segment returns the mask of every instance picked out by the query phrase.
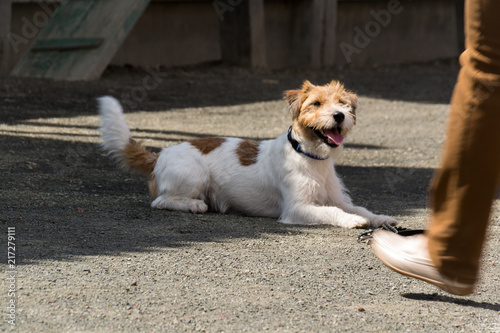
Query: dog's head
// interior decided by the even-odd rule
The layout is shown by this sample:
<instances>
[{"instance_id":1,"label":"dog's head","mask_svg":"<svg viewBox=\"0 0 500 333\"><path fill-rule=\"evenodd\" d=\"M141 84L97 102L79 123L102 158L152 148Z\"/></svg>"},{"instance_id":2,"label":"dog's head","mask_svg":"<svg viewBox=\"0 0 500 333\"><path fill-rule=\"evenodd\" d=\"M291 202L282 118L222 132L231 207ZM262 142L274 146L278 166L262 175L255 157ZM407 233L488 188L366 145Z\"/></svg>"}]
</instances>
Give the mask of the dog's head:
<instances>
[{"instance_id":1,"label":"dog's head","mask_svg":"<svg viewBox=\"0 0 500 333\"><path fill-rule=\"evenodd\" d=\"M293 123L292 127L295 134L301 138L301 145L322 155L329 155L330 151L338 147L342 144L344 137L352 128L356 121L357 96L344 88L343 84L333 81L326 85L322 86L313 85L309 81L305 81L301 89L286 91L284 97L288 104Z\"/></svg>"}]
</instances>

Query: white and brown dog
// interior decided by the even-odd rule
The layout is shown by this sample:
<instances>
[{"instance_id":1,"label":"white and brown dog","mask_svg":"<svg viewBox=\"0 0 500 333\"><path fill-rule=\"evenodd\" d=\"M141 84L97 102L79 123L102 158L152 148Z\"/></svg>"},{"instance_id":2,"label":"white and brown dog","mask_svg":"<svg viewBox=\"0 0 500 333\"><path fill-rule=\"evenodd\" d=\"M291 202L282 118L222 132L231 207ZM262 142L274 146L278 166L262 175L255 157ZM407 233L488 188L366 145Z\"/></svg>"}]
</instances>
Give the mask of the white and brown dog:
<instances>
[{"instance_id":1,"label":"white and brown dog","mask_svg":"<svg viewBox=\"0 0 500 333\"><path fill-rule=\"evenodd\" d=\"M210 137L188 141L175 146L165 148L158 154L151 153L139 142L133 140L123 114L122 108L117 100L111 97L99 98L99 111L102 118L102 147L125 167L144 173L149 177L149 186L153 208L205 213L209 210L223 213L236 212L251 216L276 217L283 223L313 225L326 224L350 228L378 227L385 223L394 225L398 222L390 216L376 215L364 208L353 205L334 169L334 155L341 149L344 137L356 123L357 97L336 81L324 86L316 86L305 80L301 89L285 92L285 99L288 104L293 123L289 130L275 139L258 142L228 137Z\"/></svg>"}]
</instances>

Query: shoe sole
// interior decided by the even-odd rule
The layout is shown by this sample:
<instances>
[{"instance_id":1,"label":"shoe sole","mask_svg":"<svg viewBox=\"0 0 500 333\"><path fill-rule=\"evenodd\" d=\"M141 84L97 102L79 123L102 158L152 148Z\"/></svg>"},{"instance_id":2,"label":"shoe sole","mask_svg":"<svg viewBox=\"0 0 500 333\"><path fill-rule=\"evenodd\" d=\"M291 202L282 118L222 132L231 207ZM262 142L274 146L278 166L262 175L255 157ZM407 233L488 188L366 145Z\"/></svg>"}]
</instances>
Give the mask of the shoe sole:
<instances>
[{"instance_id":1,"label":"shoe sole","mask_svg":"<svg viewBox=\"0 0 500 333\"><path fill-rule=\"evenodd\" d=\"M473 286L465 288L455 287L447 285L445 283L428 278L408 272L397 268L388 263L384 260L381 257L378 253L378 250L372 246L372 248L377 257L388 267L396 272L401 274L407 276L421 280L431 284L449 293L456 295L463 296L472 294L474 290Z\"/></svg>"}]
</instances>

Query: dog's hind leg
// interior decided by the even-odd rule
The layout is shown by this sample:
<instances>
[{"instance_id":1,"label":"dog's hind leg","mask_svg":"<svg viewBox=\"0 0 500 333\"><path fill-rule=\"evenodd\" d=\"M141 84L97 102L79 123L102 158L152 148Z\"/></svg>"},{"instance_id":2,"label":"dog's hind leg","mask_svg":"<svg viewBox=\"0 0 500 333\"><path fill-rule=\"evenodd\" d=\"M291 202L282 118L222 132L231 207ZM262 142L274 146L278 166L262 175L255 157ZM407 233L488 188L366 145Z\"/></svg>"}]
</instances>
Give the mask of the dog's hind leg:
<instances>
[{"instance_id":1,"label":"dog's hind leg","mask_svg":"<svg viewBox=\"0 0 500 333\"><path fill-rule=\"evenodd\" d=\"M154 172L157 185L157 192L158 196L151 202L151 207L158 209L176 210L195 213L204 213L208 211L208 206L205 200L210 181L208 169L198 157L192 154L184 153L185 154L176 153L177 146L161 153Z\"/></svg>"}]
</instances>

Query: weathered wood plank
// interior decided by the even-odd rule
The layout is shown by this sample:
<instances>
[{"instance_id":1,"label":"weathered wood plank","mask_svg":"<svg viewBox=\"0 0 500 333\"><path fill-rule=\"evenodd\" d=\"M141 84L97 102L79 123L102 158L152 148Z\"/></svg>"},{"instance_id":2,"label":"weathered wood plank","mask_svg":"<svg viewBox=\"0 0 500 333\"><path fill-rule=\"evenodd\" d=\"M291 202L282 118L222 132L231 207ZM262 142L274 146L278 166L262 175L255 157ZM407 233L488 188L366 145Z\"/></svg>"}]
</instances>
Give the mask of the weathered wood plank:
<instances>
[{"instance_id":1,"label":"weathered wood plank","mask_svg":"<svg viewBox=\"0 0 500 333\"><path fill-rule=\"evenodd\" d=\"M324 3L328 0L313 0L309 2L310 9L308 10L310 18L311 19L307 20L309 27L305 27L307 32L306 33L306 38L303 42L310 44L305 46L310 52L308 56L309 60L308 68L309 67L317 68L321 67L322 55L322 44L324 36L323 34L324 28L324 16L326 4Z\"/></svg>"},{"instance_id":2,"label":"weathered wood plank","mask_svg":"<svg viewBox=\"0 0 500 333\"><path fill-rule=\"evenodd\" d=\"M323 66L330 66L334 64L336 24L337 6L337 0L311 0L297 2L294 15L294 25L292 31L292 46L294 50L293 59L294 66L308 68L319 68Z\"/></svg>"},{"instance_id":3,"label":"weathered wood plank","mask_svg":"<svg viewBox=\"0 0 500 333\"><path fill-rule=\"evenodd\" d=\"M250 31L251 55L251 64L252 68L267 68L266 43L265 23L264 2L263 0L253 0L249 2Z\"/></svg>"},{"instance_id":4,"label":"weathered wood plank","mask_svg":"<svg viewBox=\"0 0 500 333\"><path fill-rule=\"evenodd\" d=\"M338 0L326 0L325 7L323 42L322 67L332 67L335 63L337 40L336 36L337 32L337 26Z\"/></svg>"},{"instance_id":5,"label":"weathered wood plank","mask_svg":"<svg viewBox=\"0 0 500 333\"><path fill-rule=\"evenodd\" d=\"M100 76L139 17L145 9L150 0L88 0L84 1L76 0L66 0L60 6L48 23L40 33L33 47L14 69L13 74L19 76L42 77L65 80L92 80ZM70 40L103 40L98 48L69 48L61 50L41 51L35 47L44 41L53 41L61 39L61 43Z\"/></svg>"},{"instance_id":6,"label":"weathered wood plank","mask_svg":"<svg viewBox=\"0 0 500 333\"><path fill-rule=\"evenodd\" d=\"M57 39L70 37L80 25L85 16L84 14L89 11L92 1L74 1L66 0L57 8L49 21L40 32L32 46L15 67L11 73L13 76L41 78L45 77L52 78L46 74L51 67L59 61L60 51L40 52L32 52L32 47L37 44L37 40Z\"/></svg>"},{"instance_id":7,"label":"weathered wood plank","mask_svg":"<svg viewBox=\"0 0 500 333\"><path fill-rule=\"evenodd\" d=\"M241 0L233 7L223 7L218 12L220 20L221 18L220 28L222 61L228 63L255 68L263 68L267 67L267 62L265 40L264 11L264 5L263 0Z\"/></svg>"},{"instance_id":8,"label":"weathered wood plank","mask_svg":"<svg viewBox=\"0 0 500 333\"><path fill-rule=\"evenodd\" d=\"M57 39L37 40L33 46L31 50L34 51L38 51L67 50L71 50L91 48L97 48L105 41L101 38L60 38L62 39Z\"/></svg>"},{"instance_id":9,"label":"weathered wood plank","mask_svg":"<svg viewBox=\"0 0 500 333\"><path fill-rule=\"evenodd\" d=\"M306 0L297 2L294 15L294 25L292 31L292 45L294 50L293 59L294 66L308 68L314 68L329 67L334 65L335 58L337 14L337 0Z\"/></svg>"}]
</instances>

